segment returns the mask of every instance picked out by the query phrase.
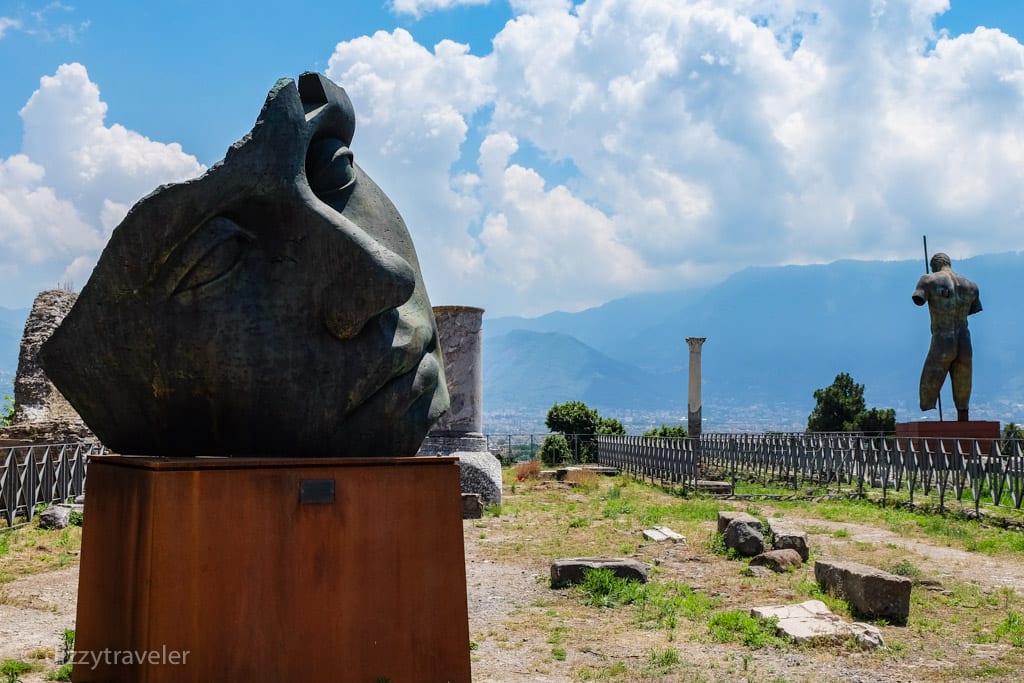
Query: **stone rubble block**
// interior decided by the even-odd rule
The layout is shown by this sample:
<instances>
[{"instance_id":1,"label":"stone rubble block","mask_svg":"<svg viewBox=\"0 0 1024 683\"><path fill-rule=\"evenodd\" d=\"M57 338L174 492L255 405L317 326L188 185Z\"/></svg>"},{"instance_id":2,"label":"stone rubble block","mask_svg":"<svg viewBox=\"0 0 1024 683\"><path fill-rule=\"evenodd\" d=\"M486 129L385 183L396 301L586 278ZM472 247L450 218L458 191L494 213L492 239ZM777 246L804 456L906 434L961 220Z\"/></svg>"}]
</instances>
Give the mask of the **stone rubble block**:
<instances>
[{"instance_id":1,"label":"stone rubble block","mask_svg":"<svg viewBox=\"0 0 1024 683\"><path fill-rule=\"evenodd\" d=\"M746 512L730 511L718 511L718 533L724 534L730 523L734 520L739 520L763 533L764 529L760 520Z\"/></svg>"},{"instance_id":2,"label":"stone rubble block","mask_svg":"<svg viewBox=\"0 0 1024 683\"><path fill-rule=\"evenodd\" d=\"M69 525L72 507L63 505L52 505L41 512L38 517L39 527L43 529L64 529Z\"/></svg>"},{"instance_id":3,"label":"stone rubble block","mask_svg":"<svg viewBox=\"0 0 1024 683\"><path fill-rule=\"evenodd\" d=\"M769 530L773 538L772 547L776 550L791 549L796 551L804 562L809 560L809 547L807 534L803 531L793 527L783 520L775 519L768 519Z\"/></svg>"},{"instance_id":4,"label":"stone rubble block","mask_svg":"<svg viewBox=\"0 0 1024 683\"><path fill-rule=\"evenodd\" d=\"M810 600L803 603L792 605L757 607L751 609L750 615L760 619L777 618L777 635L791 638L797 643L819 642L825 640L840 642L850 638L855 639L861 647L871 649L883 647L884 641L879 629L872 625L859 622L847 623L830 611L824 603L818 600Z\"/></svg>"},{"instance_id":5,"label":"stone rubble block","mask_svg":"<svg viewBox=\"0 0 1024 683\"><path fill-rule=\"evenodd\" d=\"M905 623L909 613L912 582L909 578L895 575L873 567L853 562L835 562L815 561L815 578L822 589L842 596L856 612L872 618L886 618L898 623Z\"/></svg>"},{"instance_id":6,"label":"stone rubble block","mask_svg":"<svg viewBox=\"0 0 1024 683\"><path fill-rule=\"evenodd\" d=\"M735 517L726 527L724 538L725 546L736 551L740 555L744 557L753 557L764 552L764 541L760 522L755 519L756 525L752 524L745 519Z\"/></svg>"},{"instance_id":7,"label":"stone rubble block","mask_svg":"<svg viewBox=\"0 0 1024 683\"><path fill-rule=\"evenodd\" d=\"M462 519L480 519L483 515L483 506L480 494L474 493L461 493L462 505Z\"/></svg>"},{"instance_id":8,"label":"stone rubble block","mask_svg":"<svg viewBox=\"0 0 1024 683\"><path fill-rule=\"evenodd\" d=\"M750 560L750 566L763 566L768 568L775 572L780 573L784 572L792 568L799 568L802 564L802 559L796 550L788 549L766 551L754 557Z\"/></svg>"},{"instance_id":9,"label":"stone rubble block","mask_svg":"<svg viewBox=\"0 0 1024 683\"><path fill-rule=\"evenodd\" d=\"M585 571L593 569L611 569L616 577L647 583L649 566L637 560L626 558L566 558L553 561L550 567L551 587L558 588L583 583Z\"/></svg>"}]
</instances>

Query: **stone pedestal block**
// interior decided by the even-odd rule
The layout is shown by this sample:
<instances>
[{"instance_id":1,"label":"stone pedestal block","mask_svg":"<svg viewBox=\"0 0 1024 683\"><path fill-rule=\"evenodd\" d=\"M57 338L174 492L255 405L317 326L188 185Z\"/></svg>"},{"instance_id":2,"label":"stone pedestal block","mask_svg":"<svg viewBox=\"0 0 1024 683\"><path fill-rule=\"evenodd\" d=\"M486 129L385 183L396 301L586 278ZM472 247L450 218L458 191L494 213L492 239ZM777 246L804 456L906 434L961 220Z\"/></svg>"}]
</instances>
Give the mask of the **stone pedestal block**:
<instances>
[{"instance_id":1,"label":"stone pedestal block","mask_svg":"<svg viewBox=\"0 0 1024 683\"><path fill-rule=\"evenodd\" d=\"M457 452L452 454L457 460L460 470L460 486L463 493L474 493L479 495L483 505L500 505L502 501L502 477L501 464L494 455L485 452Z\"/></svg>"},{"instance_id":2,"label":"stone pedestal block","mask_svg":"<svg viewBox=\"0 0 1024 683\"><path fill-rule=\"evenodd\" d=\"M89 466L89 511L85 519L77 617L76 664L72 679L78 682L201 683L212 681L471 681L459 472L453 458L281 459L198 458L176 459L94 456Z\"/></svg>"},{"instance_id":3,"label":"stone pedestal block","mask_svg":"<svg viewBox=\"0 0 1024 683\"><path fill-rule=\"evenodd\" d=\"M909 615L912 581L908 578L895 575L873 567L852 562L830 562L816 561L814 571L816 580L824 591L835 593L845 598L856 613L875 618L886 618L898 623L905 623Z\"/></svg>"}]
</instances>

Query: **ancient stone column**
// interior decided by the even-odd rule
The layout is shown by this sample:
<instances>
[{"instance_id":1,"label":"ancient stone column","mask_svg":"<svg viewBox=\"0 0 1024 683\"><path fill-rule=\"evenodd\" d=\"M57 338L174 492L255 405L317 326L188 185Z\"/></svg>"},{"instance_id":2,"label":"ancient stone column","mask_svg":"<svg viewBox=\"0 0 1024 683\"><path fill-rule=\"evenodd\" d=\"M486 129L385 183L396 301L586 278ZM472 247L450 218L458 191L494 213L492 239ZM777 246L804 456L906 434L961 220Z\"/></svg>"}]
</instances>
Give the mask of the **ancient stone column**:
<instances>
[{"instance_id":1,"label":"ancient stone column","mask_svg":"<svg viewBox=\"0 0 1024 683\"><path fill-rule=\"evenodd\" d=\"M483 309L465 306L442 306L433 308L441 347L450 399L450 410L438 420L428 434L418 453L425 455L452 455L458 458L461 491L464 496L477 494L484 505L500 505L502 498L501 464L496 457L487 451L487 442L482 433L482 401L483 385L481 332Z\"/></svg>"},{"instance_id":2,"label":"ancient stone column","mask_svg":"<svg viewBox=\"0 0 1024 683\"><path fill-rule=\"evenodd\" d=\"M466 306L438 306L433 309L438 329L451 405L449 411L438 420L429 433L425 446L431 446L436 452L486 451L486 440L482 434L482 356L481 333L483 309Z\"/></svg>"},{"instance_id":3,"label":"ancient stone column","mask_svg":"<svg viewBox=\"0 0 1024 683\"><path fill-rule=\"evenodd\" d=\"M691 337L686 339L690 349L689 358L688 405L688 436L695 438L700 436L702 427L701 367L701 348L706 339L701 337Z\"/></svg>"}]
</instances>

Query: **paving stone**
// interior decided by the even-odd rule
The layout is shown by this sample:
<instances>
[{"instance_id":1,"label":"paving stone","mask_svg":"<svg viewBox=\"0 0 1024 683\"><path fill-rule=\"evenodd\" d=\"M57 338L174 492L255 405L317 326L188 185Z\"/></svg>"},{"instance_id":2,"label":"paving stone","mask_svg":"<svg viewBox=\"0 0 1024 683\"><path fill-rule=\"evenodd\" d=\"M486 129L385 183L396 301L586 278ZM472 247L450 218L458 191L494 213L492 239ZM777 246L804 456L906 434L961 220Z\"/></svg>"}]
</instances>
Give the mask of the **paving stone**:
<instances>
[{"instance_id":1,"label":"paving stone","mask_svg":"<svg viewBox=\"0 0 1024 683\"><path fill-rule=\"evenodd\" d=\"M856 640L862 648L877 648L885 646L881 633L877 627L859 622L847 623L830 611L824 603L818 600L810 600L800 604L751 608L750 615L760 619L767 619L773 617L777 619L777 635L791 638L798 643L820 642L826 640L839 643L851 638Z\"/></svg>"}]
</instances>

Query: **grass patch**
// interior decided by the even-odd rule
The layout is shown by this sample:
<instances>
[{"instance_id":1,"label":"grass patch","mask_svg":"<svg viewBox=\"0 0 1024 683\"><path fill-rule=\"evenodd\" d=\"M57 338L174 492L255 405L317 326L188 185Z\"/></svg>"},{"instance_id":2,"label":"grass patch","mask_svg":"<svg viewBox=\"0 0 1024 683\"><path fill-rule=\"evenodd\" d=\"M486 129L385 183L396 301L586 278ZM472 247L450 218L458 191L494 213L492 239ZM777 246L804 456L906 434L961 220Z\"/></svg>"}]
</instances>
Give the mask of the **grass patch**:
<instances>
[{"instance_id":1,"label":"grass patch","mask_svg":"<svg viewBox=\"0 0 1024 683\"><path fill-rule=\"evenodd\" d=\"M642 598L646 591L645 585L637 581L624 579L616 576L611 569L591 569L584 572L584 582L578 587L584 596L584 604L596 607L614 608L630 604Z\"/></svg>"},{"instance_id":2,"label":"grass patch","mask_svg":"<svg viewBox=\"0 0 1024 683\"><path fill-rule=\"evenodd\" d=\"M82 528L72 526L58 530L42 529L35 526L25 526L0 532L0 584L22 576L54 570L73 565L78 563L78 554L81 546Z\"/></svg>"},{"instance_id":3,"label":"grass patch","mask_svg":"<svg viewBox=\"0 0 1024 683\"><path fill-rule=\"evenodd\" d=\"M693 590L687 586L678 582L660 583L642 583L617 577L608 569L586 571L584 583L579 586L584 598L584 605L612 608L634 605L637 624L644 628L656 628L673 629L678 625L680 616L691 621L707 621L712 609L720 603L720 599Z\"/></svg>"},{"instance_id":4,"label":"grass patch","mask_svg":"<svg viewBox=\"0 0 1024 683\"><path fill-rule=\"evenodd\" d=\"M1019 612L1011 610L1004 621L995 628L994 635L998 638L1004 638L1008 640L1013 647L1024 647L1024 616Z\"/></svg>"},{"instance_id":5,"label":"grass patch","mask_svg":"<svg viewBox=\"0 0 1024 683\"><path fill-rule=\"evenodd\" d=\"M908 560L905 559L898 562L891 567L889 571L893 574L910 578L918 578L922 576L922 571L915 566Z\"/></svg>"},{"instance_id":6,"label":"grass patch","mask_svg":"<svg viewBox=\"0 0 1024 683\"><path fill-rule=\"evenodd\" d=\"M0 673L3 677L3 683L21 683L20 675L33 671L34 667L30 664L20 660L12 659L8 659L0 663Z\"/></svg>"},{"instance_id":7,"label":"grass patch","mask_svg":"<svg viewBox=\"0 0 1024 683\"><path fill-rule=\"evenodd\" d=\"M52 671L47 674L47 680L56 681L72 681L72 672L73 664L69 662L62 665L58 668Z\"/></svg>"},{"instance_id":8,"label":"grass patch","mask_svg":"<svg viewBox=\"0 0 1024 683\"><path fill-rule=\"evenodd\" d=\"M788 642L776 636L777 618L761 620L752 616L744 610L729 610L712 615L708 623L708 630L713 641L722 643L733 642L738 642L753 649L759 649L770 646L784 646Z\"/></svg>"},{"instance_id":9,"label":"grass patch","mask_svg":"<svg viewBox=\"0 0 1024 683\"><path fill-rule=\"evenodd\" d=\"M607 500L601 514L606 518L614 519L627 514L632 514L635 508L632 502L625 498L619 497Z\"/></svg>"},{"instance_id":10,"label":"grass patch","mask_svg":"<svg viewBox=\"0 0 1024 683\"><path fill-rule=\"evenodd\" d=\"M660 676L668 674L674 670L681 662L679 651L673 648L668 648L661 650L653 650L648 653L647 666L644 673L648 676L656 675Z\"/></svg>"}]
</instances>

